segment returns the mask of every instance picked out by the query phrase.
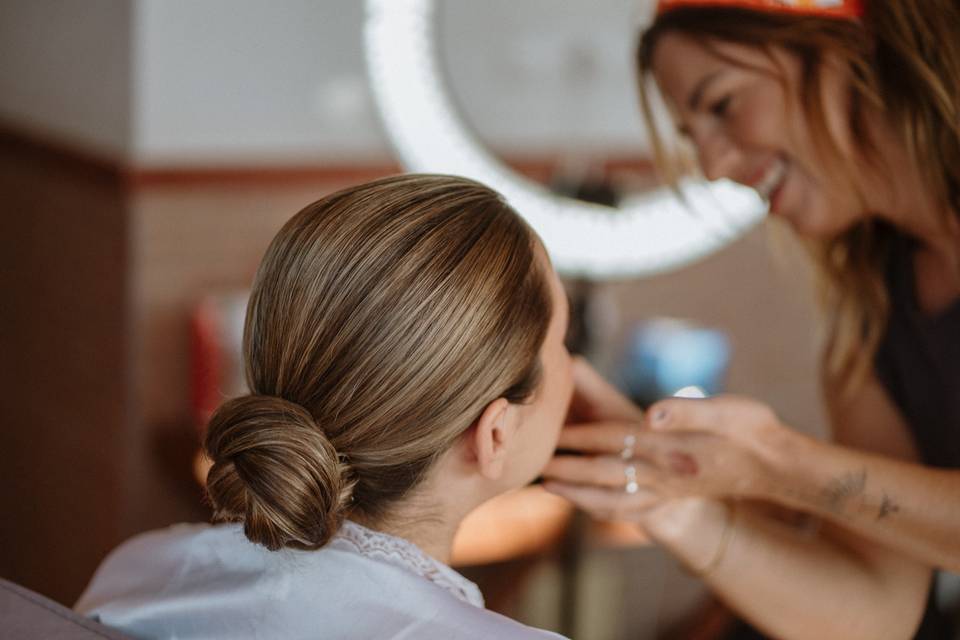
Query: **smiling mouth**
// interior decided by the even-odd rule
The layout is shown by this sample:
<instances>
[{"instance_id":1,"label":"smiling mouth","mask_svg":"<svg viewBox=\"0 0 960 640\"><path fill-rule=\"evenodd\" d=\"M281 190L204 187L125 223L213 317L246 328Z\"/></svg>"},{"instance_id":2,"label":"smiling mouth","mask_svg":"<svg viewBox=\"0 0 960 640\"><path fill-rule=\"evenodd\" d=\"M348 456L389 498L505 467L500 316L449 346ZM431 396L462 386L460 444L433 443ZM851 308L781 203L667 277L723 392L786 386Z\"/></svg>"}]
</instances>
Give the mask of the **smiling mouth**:
<instances>
[{"instance_id":1,"label":"smiling mouth","mask_svg":"<svg viewBox=\"0 0 960 640\"><path fill-rule=\"evenodd\" d=\"M785 161L781 159L776 159L764 172L760 179L751 185L757 192L763 200L770 204L772 197L782 185L785 179L787 170L787 166Z\"/></svg>"}]
</instances>

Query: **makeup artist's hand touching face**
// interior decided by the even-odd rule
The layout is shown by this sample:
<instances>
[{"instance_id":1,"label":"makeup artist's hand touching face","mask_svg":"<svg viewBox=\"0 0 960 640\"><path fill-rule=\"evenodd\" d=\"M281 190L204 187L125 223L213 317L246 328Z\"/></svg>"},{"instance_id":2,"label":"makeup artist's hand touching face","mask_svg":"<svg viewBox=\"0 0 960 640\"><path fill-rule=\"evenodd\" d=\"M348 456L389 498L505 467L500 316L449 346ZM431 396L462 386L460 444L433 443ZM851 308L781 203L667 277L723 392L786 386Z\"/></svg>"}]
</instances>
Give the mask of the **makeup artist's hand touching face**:
<instances>
[{"instance_id":1,"label":"makeup artist's hand touching face","mask_svg":"<svg viewBox=\"0 0 960 640\"><path fill-rule=\"evenodd\" d=\"M574 363L575 392L573 406L581 423L567 425L561 435L558 448L580 455L558 454L545 469L546 489L565 497L599 518L643 522L648 512L668 501L686 497L742 497L759 498L766 494L774 482L776 461L781 454L777 442L787 431L765 405L737 397L721 397L705 400L668 400L657 404L645 415L580 359Z\"/></svg>"}]
</instances>

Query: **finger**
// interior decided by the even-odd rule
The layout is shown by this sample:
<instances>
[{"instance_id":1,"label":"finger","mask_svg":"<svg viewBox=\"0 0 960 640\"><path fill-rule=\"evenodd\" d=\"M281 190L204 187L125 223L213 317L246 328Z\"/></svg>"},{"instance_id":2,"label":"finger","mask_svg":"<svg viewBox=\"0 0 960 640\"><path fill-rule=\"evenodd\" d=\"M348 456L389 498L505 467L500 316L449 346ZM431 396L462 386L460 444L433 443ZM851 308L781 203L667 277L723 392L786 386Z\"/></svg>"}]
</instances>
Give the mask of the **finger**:
<instances>
[{"instance_id":1,"label":"finger","mask_svg":"<svg viewBox=\"0 0 960 640\"><path fill-rule=\"evenodd\" d=\"M716 436L699 432L658 432L643 430L638 433L634 450L634 460L642 460L662 472L664 480L670 478L692 477L699 475L707 447L716 442Z\"/></svg>"},{"instance_id":2,"label":"finger","mask_svg":"<svg viewBox=\"0 0 960 640\"><path fill-rule=\"evenodd\" d=\"M572 412L586 420L614 420L641 421L644 414L633 402L607 381L584 359L578 357L573 360L574 394L571 406Z\"/></svg>"},{"instance_id":3,"label":"finger","mask_svg":"<svg viewBox=\"0 0 960 640\"><path fill-rule=\"evenodd\" d=\"M580 425L569 425L562 430L558 442L558 449L572 451L620 457L628 453L627 459L654 462L660 467L668 468L670 460L675 458L674 452L682 452L688 449L691 437L702 437L702 434L694 435L684 433L654 432L643 429L636 423L600 422ZM632 444L626 439L632 436Z\"/></svg>"},{"instance_id":4,"label":"finger","mask_svg":"<svg viewBox=\"0 0 960 640\"><path fill-rule=\"evenodd\" d=\"M558 448L563 449L595 453L620 454L627 445L627 436L634 436L634 444L641 426L637 423L609 422L596 422L587 424L569 425L562 430L558 442Z\"/></svg>"},{"instance_id":5,"label":"finger","mask_svg":"<svg viewBox=\"0 0 960 640\"><path fill-rule=\"evenodd\" d=\"M628 480L633 480L639 486L654 484L660 476L654 467L640 461L631 461L627 463L617 458L605 457L561 456L553 457L541 474L546 478L576 484L618 488L626 487ZM633 467L633 472L628 476L628 467Z\"/></svg>"},{"instance_id":6,"label":"finger","mask_svg":"<svg viewBox=\"0 0 960 640\"><path fill-rule=\"evenodd\" d=\"M747 421L753 418L754 411L750 404L761 405L750 401L744 402L739 399L717 397L705 399L668 399L655 403L649 410L645 419L645 426L654 431L693 431L711 433L718 435L727 435L733 430L739 428Z\"/></svg>"},{"instance_id":7,"label":"finger","mask_svg":"<svg viewBox=\"0 0 960 640\"><path fill-rule=\"evenodd\" d=\"M640 489L635 493L629 494L619 490L580 486L559 482L547 482L543 485L545 490L565 498L597 518L606 520L629 521L637 521L649 509L662 503L662 498L652 489Z\"/></svg>"}]
</instances>

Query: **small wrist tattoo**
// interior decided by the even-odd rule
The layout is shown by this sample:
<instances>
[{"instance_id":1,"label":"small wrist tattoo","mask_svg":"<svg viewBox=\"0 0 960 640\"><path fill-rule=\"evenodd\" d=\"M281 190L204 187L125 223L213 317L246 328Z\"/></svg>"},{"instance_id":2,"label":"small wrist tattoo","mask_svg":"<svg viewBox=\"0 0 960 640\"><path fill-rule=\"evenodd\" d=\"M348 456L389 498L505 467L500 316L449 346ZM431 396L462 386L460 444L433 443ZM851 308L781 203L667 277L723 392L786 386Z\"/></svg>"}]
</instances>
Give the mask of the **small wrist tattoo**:
<instances>
[{"instance_id":1,"label":"small wrist tattoo","mask_svg":"<svg viewBox=\"0 0 960 640\"><path fill-rule=\"evenodd\" d=\"M901 511L901 507L885 490L879 497L867 495L867 486L868 476L867 469L856 472L851 472L829 481L821 492L821 499L826 508L838 515L847 515L851 506L855 507L859 513L874 514L877 521L886 519L893 516Z\"/></svg>"},{"instance_id":2,"label":"small wrist tattoo","mask_svg":"<svg viewBox=\"0 0 960 640\"><path fill-rule=\"evenodd\" d=\"M882 520L897 513L901 510L899 505L885 492L884 493L878 511L876 519L878 520Z\"/></svg>"},{"instance_id":3,"label":"small wrist tattoo","mask_svg":"<svg viewBox=\"0 0 960 640\"><path fill-rule=\"evenodd\" d=\"M867 470L856 472L850 472L830 481L824 488L821 495L826 507L835 513L842 514L846 509L851 500L863 497L866 489L867 479Z\"/></svg>"}]
</instances>

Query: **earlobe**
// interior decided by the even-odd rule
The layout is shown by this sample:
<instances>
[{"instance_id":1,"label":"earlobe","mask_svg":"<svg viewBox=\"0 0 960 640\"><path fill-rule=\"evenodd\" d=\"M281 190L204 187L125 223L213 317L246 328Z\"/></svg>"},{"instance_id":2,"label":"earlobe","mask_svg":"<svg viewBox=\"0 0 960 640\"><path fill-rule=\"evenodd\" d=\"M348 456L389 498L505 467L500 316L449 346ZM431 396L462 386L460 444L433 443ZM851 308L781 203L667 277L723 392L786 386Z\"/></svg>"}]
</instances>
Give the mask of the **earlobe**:
<instances>
[{"instance_id":1,"label":"earlobe","mask_svg":"<svg viewBox=\"0 0 960 640\"><path fill-rule=\"evenodd\" d=\"M487 406L477 421L473 434L477 465L481 475L490 480L497 480L502 476L506 463L507 453L512 434L508 426L508 421L510 410L510 403L505 398L499 398Z\"/></svg>"}]
</instances>

